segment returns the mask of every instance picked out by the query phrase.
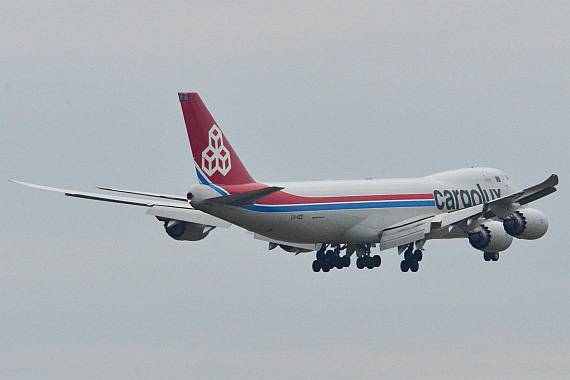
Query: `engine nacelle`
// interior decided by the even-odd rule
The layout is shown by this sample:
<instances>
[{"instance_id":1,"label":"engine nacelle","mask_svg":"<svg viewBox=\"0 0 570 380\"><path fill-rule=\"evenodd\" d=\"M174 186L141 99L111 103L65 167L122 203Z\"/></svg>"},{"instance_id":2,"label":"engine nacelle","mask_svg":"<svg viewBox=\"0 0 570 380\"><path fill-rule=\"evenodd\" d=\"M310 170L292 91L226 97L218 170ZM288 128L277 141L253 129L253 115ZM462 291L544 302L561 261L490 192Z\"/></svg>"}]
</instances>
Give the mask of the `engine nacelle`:
<instances>
[{"instance_id":1,"label":"engine nacelle","mask_svg":"<svg viewBox=\"0 0 570 380\"><path fill-rule=\"evenodd\" d=\"M171 237L176 240L185 241L197 241L205 238L208 234L213 228L213 227L200 224L169 219L164 221L164 227L167 234Z\"/></svg>"},{"instance_id":2,"label":"engine nacelle","mask_svg":"<svg viewBox=\"0 0 570 380\"><path fill-rule=\"evenodd\" d=\"M519 239L533 240L544 236L548 228L548 220L544 213L535 209L528 208L516 211L507 219L503 221L504 229L508 234Z\"/></svg>"},{"instance_id":3,"label":"engine nacelle","mask_svg":"<svg viewBox=\"0 0 570 380\"><path fill-rule=\"evenodd\" d=\"M484 252L500 252L506 250L511 244L513 240L513 237L506 233L501 222L493 221L489 221L479 226L469 234L469 243L475 248Z\"/></svg>"}]
</instances>

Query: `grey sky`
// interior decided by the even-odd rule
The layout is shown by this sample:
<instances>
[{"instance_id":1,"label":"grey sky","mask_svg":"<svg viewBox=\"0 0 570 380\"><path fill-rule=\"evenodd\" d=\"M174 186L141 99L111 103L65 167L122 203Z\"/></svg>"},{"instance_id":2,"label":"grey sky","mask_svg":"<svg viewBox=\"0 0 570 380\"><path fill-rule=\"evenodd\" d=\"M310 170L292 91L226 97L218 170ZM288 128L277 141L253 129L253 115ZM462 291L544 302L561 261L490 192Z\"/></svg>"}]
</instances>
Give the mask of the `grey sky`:
<instances>
[{"instance_id":1,"label":"grey sky","mask_svg":"<svg viewBox=\"0 0 570 380\"><path fill-rule=\"evenodd\" d=\"M570 6L565 2L286 2L95 2L89 1L1 2L0 7L0 142L1 146L0 317L0 379L223 378L327 379L334 378L509 379L570 377L570 259L566 234L570 229L566 183L570 173ZM422 176L454 168L477 166L500 167L523 188L557 173L560 177L559 192L534 204L549 216L550 230L540 241L515 241L497 263L489 263L465 241L429 242L418 274L401 274L395 249L382 253L382 268L371 271L346 270L315 274L311 271L312 254L295 256L281 251L267 251L267 245L235 228L214 231L203 242L176 242L166 235L161 225L141 208L78 200L7 183L7 178L88 191L100 185L184 195L196 178L176 92L197 90L252 175L258 180L282 181Z\"/></svg>"}]
</instances>

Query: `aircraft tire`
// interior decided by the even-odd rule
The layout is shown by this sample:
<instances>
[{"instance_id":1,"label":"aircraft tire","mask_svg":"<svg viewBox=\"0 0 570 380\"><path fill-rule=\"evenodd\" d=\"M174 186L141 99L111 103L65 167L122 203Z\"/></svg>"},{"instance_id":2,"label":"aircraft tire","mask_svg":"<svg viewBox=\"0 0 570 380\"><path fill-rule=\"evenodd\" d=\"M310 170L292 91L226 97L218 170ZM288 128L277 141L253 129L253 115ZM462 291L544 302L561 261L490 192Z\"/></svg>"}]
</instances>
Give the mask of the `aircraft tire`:
<instances>
[{"instance_id":1,"label":"aircraft tire","mask_svg":"<svg viewBox=\"0 0 570 380\"><path fill-rule=\"evenodd\" d=\"M325 256L325 252L321 250L316 252L316 258L317 260L322 262L324 260Z\"/></svg>"},{"instance_id":2,"label":"aircraft tire","mask_svg":"<svg viewBox=\"0 0 570 380\"><path fill-rule=\"evenodd\" d=\"M318 260L314 260L312 264L312 268L314 272L319 272L322 268L321 263L322 262Z\"/></svg>"},{"instance_id":3,"label":"aircraft tire","mask_svg":"<svg viewBox=\"0 0 570 380\"><path fill-rule=\"evenodd\" d=\"M417 272L419 269L419 263L416 261L411 261L409 267L410 265L410 270L413 272Z\"/></svg>"},{"instance_id":4,"label":"aircraft tire","mask_svg":"<svg viewBox=\"0 0 570 380\"><path fill-rule=\"evenodd\" d=\"M357 257L356 264L358 269L363 269L364 267L363 257L359 257L358 259Z\"/></svg>"},{"instance_id":5,"label":"aircraft tire","mask_svg":"<svg viewBox=\"0 0 570 380\"><path fill-rule=\"evenodd\" d=\"M406 251L404 253L404 258L406 261L411 262L413 259L413 251L410 249L406 249Z\"/></svg>"},{"instance_id":6,"label":"aircraft tire","mask_svg":"<svg viewBox=\"0 0 570 380\"><path fill-rule=\"evenodd\" d=\"M484 252L484 259L485 261L489 261L491 260L491 256L489 252Z\"/></svg>"},{"instance_id":7,"label":"aircraft tire","mask_svg":"<svg viewBox=\"0 0 570 380\"><path fill-rule=\"evenodd\" d=\"M494 261L498 261L499 259L499 253L497 252L495 252L490 255L491 256L491 260Z\"/></svg>"},{"instance_id":8,"label":"aircraft tire","mask_svg":"<svg viewBox=\"0 0 570 380\"><path fill-rule=\"evenodd\" d=\"M368 256L367 258L366 256L366 260L365 264L368 269L373 269L375 267L374 263L374 259L373 261L372 257Z\"/></svg>"},{"instance_id":9,"label":"aircraft tire","mask_svg":"<svg viewBox=\"0 0 570 380\"><path fill-rule=\"evenodd\" d=\"M401 263L400 267L402 272L406 272L410 269L409 262L410 261L402 260Z\"/></svg>"},{"instance_id":10,"label":"aircraft tire","mask_svg":"<svg viewBox=\"0 0 570 380\"><path fill-rule=\"evenodd\" d=\"M343 263L344 267L349 267L351 263L351 260L349 256L345 256L341 259L343 259Z\"/></svg>"},{"instance_id":11,"label":"aircraft tire","mask_svg":"<svg viewBox=\"0 0 570 380\"><path fill-rule=\"evenodd\" d=\"M341 269L344 268L344 262L342 258L338 256L334 258L334 265L337 269Z\"/></svg>"},{"instance_id":12,"label":"aircraft tire","mask_svg":"<svg viewBox=\"0 0 570 380\"><path fill-rule=\"evenodd\" d=\"M423 256L423 252L420 250L418 249L414 251L413 255L413 259L418 262L420 262L422 260Z\"/></svg>"},{"instance_id":13,"label":"aircraft tire","mask_svg":"<svg viewBox=\"0 0 570 380\"><path fill-rule=\"evenodd\" d=\"M374 255L372 259L373 259L374 267L380 267L381 263L381 257L378 255Z\"/></svg>"}]
</instances>

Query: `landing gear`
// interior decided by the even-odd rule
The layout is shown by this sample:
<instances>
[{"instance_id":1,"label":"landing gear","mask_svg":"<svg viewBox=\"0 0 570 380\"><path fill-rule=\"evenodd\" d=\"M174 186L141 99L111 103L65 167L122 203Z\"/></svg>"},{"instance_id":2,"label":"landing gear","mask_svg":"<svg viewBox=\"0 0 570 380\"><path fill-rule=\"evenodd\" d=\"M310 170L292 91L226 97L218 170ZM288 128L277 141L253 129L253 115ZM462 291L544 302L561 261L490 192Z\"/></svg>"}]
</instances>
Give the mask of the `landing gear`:
<instances>
[{"instance_id":1,"label":"landing gear","mask_svg":"<svg viewBox=\"0 0 570 380\"><path fill-rule=\"evenodd\" d=\"M359 256L357 260L357 268L360 269L365 269L363 268L372 269L381 266L381 257L378 255L371 256L371 247L369 243L365 245L357 247L357 255Z\"/></svg>"},{"instance_id":2,"label":"landing gear","mask_svg":"<svg viewBox=\"0 0 570 380\"><path fill-rule=\"evenodd\" d=\"M378 255L376 255L372 257L374 265L374 267L379 267L381 264L381 257Z\"/></svg>"},{"instance_id":3,"label":"landing gear","mask_svg":"<svg viewBox=\"0 0 570 380\"><path fill-rule=\"evenodd\" d=\"M350 266L351 262L350 256L356 251L358 257L356 261L357 268L361 269L365 268L372 269L381 265L381 259L379 255L370 256L370 244L364 245L346 245L341 247L341 245L331 246L332 249L326 250L327 246L325 244L316 254L316 260L313 261L312 268L315 273L320 271L327 272L334 268L340 269L345 268ZM342 250L346 250L346 254L342 256L340 254Z\"/></svg>"},{"instance_id":4,"label":"landing gear","mask_svg":"<svg viewBox=\"0 0 570 380\"><path fill-rule=\"evenodd\" d=\"M359 269L363 269L365 265L364 258L362 257L358 257L356 262L358 270Z\"/></svg>"},{"instance_id":5,"label":"landing gear","mask_svg":"<svg viewBox=\"0 0 570 380\"><path fill-rule=\"evenodd\" d=\"M484 252L484 260L487 261L498 261L499 259L499 253L497 252Z\"/></svg>"},{"instance_id":6,"label":"landing gear","mask_svg":"<svg viewBox=\"0 0 570 380\"><path fill-rule=\"evenodd\" d=\"M408 272L409 269L412 272L417 272L419 269L419 263L423 257L423 253L421 249L413 250L414 244L410 244L404 252L404 260L401 262L400 267L402 272Z\"/></svg>"},{"instance_id":7,"label":"landing gear","mask_svg":"<svg viewBox=\"0 0 570 380\"><path fill-rule=\"evenodd\" d=\"M322 268L321 261L317 260L315 260L314 262L313 260L312 268L314 272L319 272Z\"/></svg>"},{"instance_id":8,"label":"landing gear","mask_svg":"<svg viewBox=\"0 0 570 380\"><path fill-rule=\"evenodd\" d=\"M413 256L413 260L417 262L420 262L422 260L423 256L423 252L420 250L418 249L414 251Z\"/></svg>"},{"instance_id":9,"label":"landing gear","mask_svg":"<svg viewBox=\"0 0 570 380\"><path fill-rule=\"evenodd\" d=\"M415 261L411 261L409 265L410 267L411 272L417 272L419 269L419 264L418 262L414 260Z\"/></svg>"},{"instance_id":10,"label":"landing gear","mask_svg":"<svg viewBox=\"0 0 570 380\"><path fill-rule=\"evenodd\" d=\"M349 255L340 256L340 252L346 248L346 246L342 247L338 245L332 249L326 250L327 246L323 245L321 249L316 253L316 260L313 261L312 268L314 272L318 272L321 270L324 272L328 272L334 268L341 269L350 266L351 261Z\"/></svg>"},{"instance_id":11,"label":"landing gear","mask_svg":"<svg viewBox=\"0 0 570 380\"><path fill-rule=\"evenodd\" d=\"M370 256L370 255L359 257L357 260L357 267L358 269L362 269L366 268L368 269L372 269L381 265L381 259L379 255Z\"/></svg>"}]
</instances>

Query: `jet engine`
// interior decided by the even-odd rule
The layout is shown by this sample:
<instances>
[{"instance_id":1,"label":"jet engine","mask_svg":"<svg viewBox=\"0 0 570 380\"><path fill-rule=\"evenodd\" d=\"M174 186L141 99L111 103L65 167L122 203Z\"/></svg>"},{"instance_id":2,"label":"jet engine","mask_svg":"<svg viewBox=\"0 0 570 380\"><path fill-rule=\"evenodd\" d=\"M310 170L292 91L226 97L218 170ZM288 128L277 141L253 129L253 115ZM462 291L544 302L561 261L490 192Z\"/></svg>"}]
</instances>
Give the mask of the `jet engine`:
<instances>
[{"instance_id":1,"label":"jet engine","mask_svg":"<svg viewBox=\"0 0 570 380\"><path fill-rule=\"evenodd\" d=\"M535 209L528 208L516 211L507 219L503 221L504 229L508 234L519 239L533 240L544 236L548 228L548 220L544 213Z\"/></svg>"},{"instance_id":2,"label":"jet engine","mask_svg":"<svg viewBox=\"0 0 570 380\"><path fill-rule=\"evenodd\" d=\"M200 240L205 238L208 234L214 227L208 226L201 224L194 223L177 220L168 219L164 221L164 227L167 234L171 237L176 240L185 241L195 241Z\"/></svg>"},{"instance_id":3,"label":"jet engine","mask_svg":"<svg viewBox=\"0 0 570 380\"><path fill-rule=\"evenodd\" d=\"M477 227L477 228L468 234L469 241L472 246L477 249L486 252L500 252L505 250L512 244L513 237L506 233L501 222L493 221L489 221Z\"/></svg>"}]
</instances>

